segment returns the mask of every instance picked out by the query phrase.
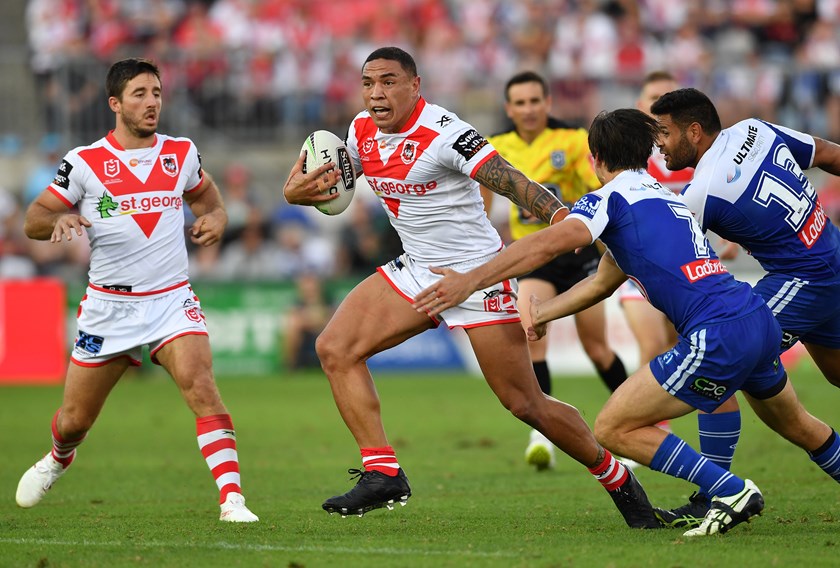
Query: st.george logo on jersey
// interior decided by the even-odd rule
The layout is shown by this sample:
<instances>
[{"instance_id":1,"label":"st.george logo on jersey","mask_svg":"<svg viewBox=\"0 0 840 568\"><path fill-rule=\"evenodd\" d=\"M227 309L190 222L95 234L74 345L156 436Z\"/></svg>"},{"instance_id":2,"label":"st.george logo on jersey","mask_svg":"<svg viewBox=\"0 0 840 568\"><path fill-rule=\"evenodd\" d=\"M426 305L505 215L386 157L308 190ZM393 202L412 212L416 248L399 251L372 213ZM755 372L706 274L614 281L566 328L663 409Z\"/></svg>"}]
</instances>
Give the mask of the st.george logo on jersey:
<instances>
[{"instance_id":1,"label":"st.george logo on jersey","mask_svg":"<svg viewBox=\"0 0 840 568\"><path fill-rule=\"evenodd\" d=\"M173 154L160 155L160 160L163 171L168 175L175 178L178 174L179 170L177 159L177 155Z\"/></svg>"}]
</instances>

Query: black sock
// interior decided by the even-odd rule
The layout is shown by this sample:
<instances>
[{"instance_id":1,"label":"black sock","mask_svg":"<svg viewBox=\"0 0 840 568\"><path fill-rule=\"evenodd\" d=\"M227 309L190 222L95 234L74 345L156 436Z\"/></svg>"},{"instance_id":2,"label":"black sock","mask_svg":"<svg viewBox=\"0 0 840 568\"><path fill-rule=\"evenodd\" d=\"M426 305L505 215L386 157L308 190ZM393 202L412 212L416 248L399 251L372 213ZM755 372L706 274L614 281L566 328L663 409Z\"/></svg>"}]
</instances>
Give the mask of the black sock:
<instances>
[{"instance_id":1,"label":"black sock","mask_svg":"<svg viewBox=\"0 0 840 568\"><path fill-rule=\"evenodd\" d=\"M614 360L610 367L604 371L598 371L599 376L612 393L627 379L627 374L624 365L616 353Z\"/></svg>"},{"instance_id":2,"label":"black sock","mask_svg":"<svg viewBox=\"0 0 840 568\"><path fill-rule=\"evenodd\" d=\"M533 362L532 365L541 389L544 394L549 395L551 394L551 379L547 363L546 361L541 361L537 362Z\"/></svg>"}]
</instances>

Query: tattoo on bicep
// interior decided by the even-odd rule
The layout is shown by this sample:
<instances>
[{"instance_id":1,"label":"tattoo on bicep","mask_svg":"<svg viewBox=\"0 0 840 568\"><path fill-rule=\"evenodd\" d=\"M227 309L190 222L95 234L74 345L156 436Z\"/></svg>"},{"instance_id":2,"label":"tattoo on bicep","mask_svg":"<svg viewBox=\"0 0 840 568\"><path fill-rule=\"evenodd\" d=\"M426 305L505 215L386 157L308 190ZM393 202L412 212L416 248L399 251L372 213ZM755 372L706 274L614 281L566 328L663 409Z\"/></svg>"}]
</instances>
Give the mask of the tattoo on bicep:
<instances>
[{"instance_id":1,"label":"tattoo on bicep","mask_svg":"<svg viewBox=\"0 0 840 568\"><path fill-rule=\"evenodd\" d=\"M490 190L509 199L517 205L529 211L544 222L548 223L554 213L563 206L559 199L540 184L530 179L510 164L500 156L496 155L483 164L476 173L475 179Z\"/></svg>"}]
</instances>

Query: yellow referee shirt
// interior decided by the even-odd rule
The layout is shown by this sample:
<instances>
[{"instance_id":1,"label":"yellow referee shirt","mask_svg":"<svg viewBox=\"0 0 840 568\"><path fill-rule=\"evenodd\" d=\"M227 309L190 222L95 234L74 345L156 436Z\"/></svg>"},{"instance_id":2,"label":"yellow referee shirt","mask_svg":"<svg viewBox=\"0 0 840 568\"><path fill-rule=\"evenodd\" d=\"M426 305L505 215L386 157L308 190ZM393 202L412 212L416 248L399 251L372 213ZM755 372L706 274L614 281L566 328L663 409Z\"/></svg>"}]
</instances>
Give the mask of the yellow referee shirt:
<instances>
[{"instance_id":1,"label":"yellow referee shirt","mask_svg":"<svg viewBox=\"0 0 840 568\"><path fill-rule=\"evenodd\" d=\"M588 144L588 132L581 128L571 128L559 121L550 117L548 127L529 145L513 130L494 135L488 139L499 153L515 167L532 179L540 183L555 194L562 201L570 208L583 194L602 187L594 171ZM512 203L511 205L510 226L511 237L515 240L548 226L536 217Z\"/></svg>"}]
</instances>

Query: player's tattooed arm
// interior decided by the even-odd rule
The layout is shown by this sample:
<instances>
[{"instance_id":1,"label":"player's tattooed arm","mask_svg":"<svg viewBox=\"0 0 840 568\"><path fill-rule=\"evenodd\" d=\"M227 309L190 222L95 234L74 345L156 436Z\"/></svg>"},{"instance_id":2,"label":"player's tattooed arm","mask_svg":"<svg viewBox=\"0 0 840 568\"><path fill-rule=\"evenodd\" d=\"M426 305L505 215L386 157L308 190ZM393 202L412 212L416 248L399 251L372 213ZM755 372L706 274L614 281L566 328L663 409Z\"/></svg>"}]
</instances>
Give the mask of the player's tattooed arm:
<instances>
[{"instance_id":1,"label":"player's tattooed arm","mask_svg":"<svg viewBox=\"0 0 840 568\"><path fill-rule=\"evenodd\" d=\"M544 222L549 223L553 220L559 220L564 217L563 212L555 218L555 214L562 210L568 212L568 208L552 193L540 184L530 179L497 154L485 162L476 172L475 179L481 184L492 191L507 198L519 206L529 211Z\"/></svg>"}]
</instances>

